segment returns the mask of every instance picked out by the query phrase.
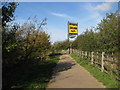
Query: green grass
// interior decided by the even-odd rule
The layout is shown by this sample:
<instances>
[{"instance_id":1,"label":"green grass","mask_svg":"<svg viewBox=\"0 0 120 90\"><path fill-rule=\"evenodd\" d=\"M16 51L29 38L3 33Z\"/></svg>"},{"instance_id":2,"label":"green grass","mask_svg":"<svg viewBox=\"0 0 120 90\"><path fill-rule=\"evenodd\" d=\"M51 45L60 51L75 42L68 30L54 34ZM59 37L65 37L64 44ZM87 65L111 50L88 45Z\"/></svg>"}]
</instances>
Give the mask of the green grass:
<instances>
[{"instance_id":1,"label":"green grass","mask_svg":"<svg viewBox=\"0 0 120 90\"><path fill-rule=\"evenodd\" d=\"M59 55L53 55L55 56L50 56L50 59L43 62L42 63L40 62L36 64L32 64L34 63L28 65L24 65L20 67L18 67L13 70L7 72L7 75L6 73L3 79L3 88L34 88L32 89L37 88L41 88L45 89L46 87L46 86L51 78L53 69L53 67L55 67L57 62L59 61Z\"/></svg>"},{"instance_id":2,"label":"green grass","mask_svg":"<svg viewBox=\"0 0 120 90\"><path fill-rule=\"evenodd\" d=\"M97 80L103 83L106 87L107 88L118 88L118 82L114 79L112 75L109 75L102 72L96 68L92 65L91 64L87 58L83 58L79 57L75 54L71 54L72 58L74 58L77 62L78 63L91 73Z\"/></svg>"}]
</instances>

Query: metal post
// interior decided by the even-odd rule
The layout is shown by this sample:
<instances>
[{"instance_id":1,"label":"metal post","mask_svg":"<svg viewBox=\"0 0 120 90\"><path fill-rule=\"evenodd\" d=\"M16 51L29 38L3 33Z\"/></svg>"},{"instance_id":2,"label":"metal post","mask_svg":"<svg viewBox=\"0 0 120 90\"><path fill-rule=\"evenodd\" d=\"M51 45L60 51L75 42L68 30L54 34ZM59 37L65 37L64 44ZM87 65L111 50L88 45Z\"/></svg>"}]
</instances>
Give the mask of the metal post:
<instances>
[{"instance_id":1,"label":"metal post","mask_svg":"<svg viewBox=\"0 0 120 90\"><path fill-rule=\"evenodd\" d=\"M68 38L69 50L69 55L70 53L70 44L69 41L70 43L69 38L69 20L68 22Z\"/></svg>"}]
</instances>

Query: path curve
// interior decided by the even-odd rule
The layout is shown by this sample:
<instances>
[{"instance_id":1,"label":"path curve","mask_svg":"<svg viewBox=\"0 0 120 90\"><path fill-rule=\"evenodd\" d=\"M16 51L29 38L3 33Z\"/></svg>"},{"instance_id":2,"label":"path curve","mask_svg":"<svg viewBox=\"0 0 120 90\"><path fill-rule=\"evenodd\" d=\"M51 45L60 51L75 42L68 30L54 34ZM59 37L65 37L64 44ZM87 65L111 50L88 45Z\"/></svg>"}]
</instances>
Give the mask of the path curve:
<instances>
[{"instance_id":1,"label":"path curve","mask_svg":"<svg viewBox=\"0 0 120 90\"><path fill-rule=\"evenodd\" d=\"M56 67L54 68L53 73L54 73L52 77L52 78L48 84L47 88L105 88L105 86L101 83L96 80L90 73L78 64L77 64L75 60L73 59L68 55L62 55L61 54L60 59Z\"/></svg>"}]
</instances>

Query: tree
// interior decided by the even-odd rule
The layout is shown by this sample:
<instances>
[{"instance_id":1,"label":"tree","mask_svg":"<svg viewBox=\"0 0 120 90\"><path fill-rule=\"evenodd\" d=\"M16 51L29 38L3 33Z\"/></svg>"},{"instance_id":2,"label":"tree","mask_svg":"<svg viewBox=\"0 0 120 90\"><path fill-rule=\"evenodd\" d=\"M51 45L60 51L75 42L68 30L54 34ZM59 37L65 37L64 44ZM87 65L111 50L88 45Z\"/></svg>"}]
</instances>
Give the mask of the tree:
<instances>
[{"instance_id":1,"label":"tree","mask_svg":"<svg viewBox=\"0 0 120 90\"><path fill-rule=\"evenodd\" d=\"M69 48L69 44L71 44L67 41L69 40L64 40L66 41L61 41L55 42L55 49L58 50L65 50Z\"/></svg>"},{"instance_id":2,"label":"tree","mask_svg":"<svg viewBox=\"0 0 120 90\"><path fill-rule=\"evenodd\" d=\"M99 36L99 43L101 47L99 48L106 52L114 52L118 50L118 13L117 15L118 11L117 11L114 13L107 14L106 19L105 17L102 21L101 19L101 23L98 24Z\"/></svg>"},{"instance_id":3,"label":"tree","mask_svg":"<svg viewBox=\"0 0 120 90\"><path fill-rule=\"evenodd\" d=\"M6 3L2 3L2 17L1 16L0 18L2 18L2 25L3 29L7 24L9 22L13 21L15 19L14 14L15 11L18 5L18 3L13 2L7 3L9 2L4 2Z\"/></svg>"},{"instance_id":4,"label":"tree","mask_svg":"<svg viewBox=\"0 0 120 90\"><path fill-rule=\"evenodd\" d=\"M35 17L33 21L29 20L31 19L29 17L27 22L26 22L21 26L16 23L12 24L12 21L15 19L14 14L16 8L18 4L19 3L3 3L2 9L3 13L2 18L3 19L2 26L3 26L2 31L3 38L2 39L2 45L3 67L10 67L15 65L16 64L21 64L19 63L29 61L33 59L33 60L39 57L40 58L45 58L49 51L50 46L50 42L49 40L50 36L41 28L46 25L46 18L41 21L40 23L36 20L39 20Z\"/></svg>"},{"instance_id":5,"label":"tree","mask_svg":"<svg viewBox=\"0 0 120 90\"><path fill-rule=\"evenodd\" d=\"M11 63L16 60L14 59L16 58L13 58L11 59L12 56L14 51L18 48L16 48L17 46L16 42L16 38L15 34L19 26L20 25L15 24L11 25L11 24L9 25L8 23L12 23L10 22L14 20L14 13L16 8L18 4L18 3L11 2L9 3L5 2L7 3L2 3L2 8L0 8L2 11L2 15L1 13L0 19L2 19L2 29L1 27L2 31L2 50L3 62L3 66L6 64L4 63L8 64L8 59L10 59ZM17 52L16 55L18 55Z\"/></svg>"},{"instance_id":6,"label":"tree","mask_svg":"<svg viewBox=\"0 0 120 90\"><path fill-rule=\"evenodd\" d=\"M75 48L88 51L97 51L102 52L102 51L111 53L112 52L116 52L120 49L118 49L120 46L119 47L118 35L119 37L118 30L118 11L117 11L114 13L107 14L107 16L103 19L101 21L98 25L98 27L94 29L92 28L88 30L87 28L86 30L83 34L79 35L75 41L73 43L73 48Z\"/></svg>"},{"instance_id":7,"label":"tree","mask_svg":"<svg viewBox=\"0 0 120 90\"><path fill-rule=\"evenodd\" d=\"M19 41L22 43L21 46L20 46L23 51L24 55L23 56L24 60L26 60L26 61L30 59L32 56L32 58L34 57L38 57L37 53L39 52L39 58L40 56L43 57L47 54L45 54L47 48L47 50L49 50L50 44L49 40L50 36L42 30L42 25L43 27L46 23L46 17L45 20L44 18L40 24L38 22L37 24L35 19L35 22L30 21L27 22L22 25L18 32L19 34ZM35 54L36 52L36 56ZM38 26L35 26L36 25Z\"/></svg>"}]
</instances>

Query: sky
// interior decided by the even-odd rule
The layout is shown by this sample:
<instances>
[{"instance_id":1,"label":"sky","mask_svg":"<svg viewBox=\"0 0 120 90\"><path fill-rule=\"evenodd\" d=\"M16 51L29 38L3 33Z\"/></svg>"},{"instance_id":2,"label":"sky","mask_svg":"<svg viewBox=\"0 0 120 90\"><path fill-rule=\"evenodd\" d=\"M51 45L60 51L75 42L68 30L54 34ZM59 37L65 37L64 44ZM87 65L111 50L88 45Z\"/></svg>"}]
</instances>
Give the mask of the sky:
<instances>
[{"instance_id":1,"label":"sky","mask_svg":"<svg viewBox=\"0 0 120 90\"><path fill-rule=\"evenodd\" d=\"M44 29L51 37L51 42L62 41L67 39L67 34L68 30L67 25L68 21L76 23L78 23L78 30L79 34L83 33L87 28L96 27L99 22L106 16L106 13L116 12L114 11L118 10L118 3L116 2L20 2L15 12L16 21L22 24L23 23L28 19L28 17L34 18L36 15L38 19L38 21L40 21L44 18L47 18L47 24L44 28Z\"/></svg>"}]
</instances>

